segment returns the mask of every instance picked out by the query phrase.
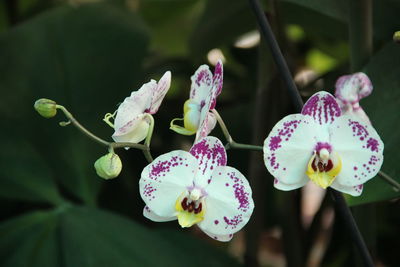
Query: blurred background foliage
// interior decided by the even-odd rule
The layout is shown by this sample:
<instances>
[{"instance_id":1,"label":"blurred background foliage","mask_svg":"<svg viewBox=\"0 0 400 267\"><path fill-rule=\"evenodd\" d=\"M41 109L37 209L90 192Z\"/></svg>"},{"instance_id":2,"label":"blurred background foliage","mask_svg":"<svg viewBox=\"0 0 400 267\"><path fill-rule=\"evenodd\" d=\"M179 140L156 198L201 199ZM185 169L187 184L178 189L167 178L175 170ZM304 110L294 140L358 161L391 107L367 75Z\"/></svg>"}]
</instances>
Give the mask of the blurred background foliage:
<instances>
[{"instance_id":1,"label":"blurred background foliage","mask_svg":"<svg viewBox=\"0 0 400 267\"><path fill-rule=\"evenodd\" d=\"M176 222L160 224L150 222L142 217L143 204L138 192L138 182L141 170L147 163L139 150L118 150L123 162L123 171L117 179L105 181L96 176L93 163L107 151L84 136L71 126L60 127L57 122L64 120L62 114L51 120L42 119L33 109L34 100L43 97L50 98L67 107L82 124L102 138L110 139L112 131L102 120L105 113L114 111L123 99L150 79L158 79L167 69L172 71L172 86L157 115L151 153L156 156L174 149L187 149L194 140L190 137L179 136L168 129L170 120L180 116L190 87L190 77L200 64L213 65L220 56L224 61L224 88L217 107L236 141L260 145L274 124L283 116L293 111L267 48L260 40L255 19L245 0L26 0L2 0L0 4L0 107L2 148L0 154L0 266L234 266L250 262L254 256L261 266L317 266L342 266L358 262L340 218L333 219L332 200L327 196L313 209L305 204L305 192L286 193L272 189L272 179L263 166L261 153L228 150L229 164L246 174L255 189L256 212L248 226L228 244L220 243L208 239L195 228L181 230ZM345 0L272 0L262 2L304 98L321 89L333 92L335 80L341 75L349 74L348 7ZM400 64L400 45L392 42L393 31L400 30L400 0L373 1L374 55L363 69L370 77L375 87L373 95L361 102L385 143L384 171L400 182L399 148ZM394 267L397 263L395 242L399 239L399 193L378 178L366 183L364 194L357 198L347 197L349 205L373 206L376 211L375 217L359 222L360 226L374 224L368 231L372 241L368 243L376 263ZM218 128L212 133L224 140Z\"/></svg>"}]
</instances>

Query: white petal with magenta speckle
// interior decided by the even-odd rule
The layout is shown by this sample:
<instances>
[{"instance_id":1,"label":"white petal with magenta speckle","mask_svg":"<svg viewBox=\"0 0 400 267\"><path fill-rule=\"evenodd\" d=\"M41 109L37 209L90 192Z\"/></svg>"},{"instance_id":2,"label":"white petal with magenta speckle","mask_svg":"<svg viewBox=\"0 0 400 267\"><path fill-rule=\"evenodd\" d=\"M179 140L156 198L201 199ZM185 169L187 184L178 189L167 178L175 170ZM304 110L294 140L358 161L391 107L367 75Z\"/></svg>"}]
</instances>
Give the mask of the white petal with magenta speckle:
<instances>
[{"instance_id":1,"label":"white petal with magenta speckle","mask_svg":"<svg viewBox=\"0 0 400 267\"><path fill-rule=\"evenodd\" d=\"M197 160L197 165L199 169L196 176L195 181L196 186L202 187L202 188L209 184L211 180L211 176L217 166L225 166L227 162L227 157L225 149L223 145L219 139L215 137L208 136L195 143L191 149L190 148L190 152Z\"/></svg>"},{"instance_id":2,"label":"white petal with magenta speckle","mask_svg":"<svg viewBox=\"0 0 400 267\"><path fill-rule=\"evenodd\" d=\"M303 175L303 177L299 182L292 184L288 184L284 183L278 179L276 177L274 180L274 187L280 190L284 191L288 191L297 189L303 186L309 182L310 181L308 177L305 175Z\"/></svg>"},{"instance_id":3,"label":"white petal with magenta speckle","mask_svg":"<svg viewBox=\"0 0 400 267\"><path fill-rule=\"evenodd\" d=\"M203 230L211 234L222 235L227 235L232 234L240 230L248 221L254 209L254 203L252 199L252 192L249 184L245 177L237 170L231 167L225 166L219 166L214 171L212 175L211 182L205 189L207 194L205 198L205 211L204 220L197 225Z\"/></svg>"},{"instance_id":4,"label":"white petal with magenta speckle","mask_svg":"<svg viewBox=\"0 0 400 267\"><path fill-rule=\"evenodd\" d=\"M222 235L218 234L213 234L203 230L204 233L207 234L207 235L215 240L223 242L227 242L231 240L233 238L233 234Z\"/></svg>"},{"instance_id":5,"label":"white petal with magenta speckle","mask_svg":"<svg viewBox=\"0 0 400 267\"><path fill-rule=\"evenodd\" d=\"M175 216L175 202L181 194L186 192L188 188L193 186L193 181L197 171L198 167L196 158L186 151L173 151L162 155L157 158L151 163L145 167L141 174L141 178L139 182L140 193L142 198L148 207L157 215L163 217L170 217Z\"/></svg>"},{"instance_id":6,"label":"white petal with magenta speckle","mask_svg":"<svg viewBox=\"0 0 400 267\"><path fill-rule=\"evenodd\" d=\"M145 206L143 210L143 216L155 222L164 222L176 220L177 218L176 216L168 217L163 217L159 216L153 212L152 212L148 206Z\"/></svg>"},{"instance_id":7,"label":"white petal with magenta speckle","mask_svg":"<svg viewBox=\"0 0 400 267\"><path fill-rule=\"evenodd\" d=\"M301 113L308 116L312 117L318 124L323 125L332 123L335 119L341 115L341 110L339 105L334 97L330 93L323 91L316 93L308 99L308 100L304 105Z\"/></svg>"},{"instance_id":8,"label":"white petal with magenta speckle","mask_svg":"<svg viewBox=\"0 0 400 267\"><path fill-rule=\"evenodd\" d=\"M335 181L342 186L355 186L364 183L375 176L379 171L383 162L383 153L384 145L376 131L372 126L351 116L342 116L331 125L329 129L331 136L331 140L330 142L334 151L340 156L342 163L342 168Z\"/></svg>"},{"instance_id":9,"label":"white petal with magenta speckle","mask_svg":"<svg viewBox=\"0 0 400 267\"><path fill-rule=\"evenodd\" d=\"M354 186L344 186L340 184L336 181L335 181L329 186L336 190L356 197L356 196L360 196L363 190L363 186L362 184Z\"/></svg>"},{"instance_id":10,"label":"white petal with magenta speckle","mask_svg":"<svg viewBox=\"0 0 400 267\"><path fill-rule=\"evenodd\" d=\"M171 81L171 72L167 71L161 78L157 84L157 86L153 88L152 94L151 103L149 110L149 114L153 114L157 112L162 102L162 101L169 89Z\"/></svg>"},{"instance_id":11,"label":"white petal with magenta speckle","mask_svg":"<svg viewBox=\"0 0 400 267\"><path fill-rule=\"evenodd\" d=\"M299 114L294 114L287 116L276 124L264 142L264 162L269 172L275 177L279 177L279 181L286 184L298 184L302 182L306 171L308 162L312 156L318 142L326 143L329 139L328 131L324 131L324 127L314 121L312 117L306 116Z\"/></svg>"}]
</instances>

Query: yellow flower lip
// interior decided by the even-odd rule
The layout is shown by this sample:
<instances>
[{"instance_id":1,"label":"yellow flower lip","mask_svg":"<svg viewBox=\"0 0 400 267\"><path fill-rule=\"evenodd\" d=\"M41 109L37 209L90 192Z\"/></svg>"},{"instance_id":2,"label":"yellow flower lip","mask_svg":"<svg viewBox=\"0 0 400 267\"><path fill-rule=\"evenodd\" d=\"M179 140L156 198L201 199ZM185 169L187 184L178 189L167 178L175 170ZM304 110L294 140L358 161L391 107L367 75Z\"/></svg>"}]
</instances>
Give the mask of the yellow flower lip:
<instances>
[{"instance_id":1,"label":"yellow flower lip","mask_svg":"<svg viewBox=\"0 0 400 267\"><path fill-rule=\"evenodd\" d=\"M205 205L204 201L200 196L195 188L189 195L189 197L186 196L186 194L182 194L177 200L175 204L175 209L177 213L176 215L178 219L178 221L182 228L189 227L195 224L200 222L204 219L205 209Z\"/></svg>"},{"instance_id":2,"label":"yellow flower lip","mask_svg":"<svg viewBox=\"0 0 400 267\"><path fill-rule=\"evenodd\" d=\"M176 132L183 135L192 135L196 133L198 129L200 121L201 108L199 104L197 104L194 100L190 99L188 99L185 103L183 108L184 112L184 117L182 118L176 118L171 121L170 125L170 129L171 129ZM174 122L179 120L183 120L184 124L184 127L174 124L176 123Z\"/></svg>"},{"instance_id":3,"label":"yellow flower lip","mask_svg":"<svg viewBox=\"0 0 400 267\"><path fill-rule=\"evenodd\" d=\"M323 148L319 152L315 152L309 161L307 167L306 173L309 178L315 183L321 187L325 189L331 185L337 176L341 172L342 164L341 159L338 154L334 152L330 154L327 149Z\"/></svg>"}]
</instances>

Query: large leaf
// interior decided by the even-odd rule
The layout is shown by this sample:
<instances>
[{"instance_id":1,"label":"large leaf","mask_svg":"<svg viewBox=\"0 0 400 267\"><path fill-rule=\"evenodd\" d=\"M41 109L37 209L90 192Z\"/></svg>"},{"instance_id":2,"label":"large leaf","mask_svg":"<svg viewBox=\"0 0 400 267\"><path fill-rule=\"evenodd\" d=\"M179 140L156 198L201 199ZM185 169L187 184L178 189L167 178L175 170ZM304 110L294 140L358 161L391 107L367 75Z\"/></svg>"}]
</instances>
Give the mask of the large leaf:
<instances>
[{"instance_id":1,"label":"large leaf","mask_svg":"<svg viewBox=\"0 0 400 267\"><path fill-rule=\"evenodd\" d=\"M47 212L35 212L4 222L0 226L0 265L5 267L10 266L14 267L25 266L55 267L60 266L94 266L98 267L105 266L123 267L128 266L223 266L233 266L238 265L223 252L212 248L192 237L172 231L163 231L161 235L129 220L105 211L89 208L78 207L66 205L55 210Z\"/></svg>"},{"instance_id":2,"label":"large leaf","mask_svg":"<svg viewBox=\"0 0 400 267\"><path fill-rule=\"evenodd\" d=\"M0 192L0 196L13 199L28 201L50 202L54 204L59 204L62 200L59 194L54 180L51 171L42 156L32 146L29 142L18 140L20 139L13 136L8 136L3 133L0 136L4 140L8 140L2 147L3 153L0 154L0 177L1 181Z\"/></svg>"},{"instance_id":3,"label":"large leaf","mask_svg":"<svg viewBox=\"0 0 400 267\"><path fill-rule=\"evenodd\" d=\"M2 94L0 109L2 125L7 130L6 135L22 137L36 149L51 168L54 177L78 198L88 203L94 203L101 181L95 174L92 163L107 150L89 140L72 127L61 129L55 119L46 120L38 116L32 107L35 100L42 97L50 98L67 107L83 124L100 136L110 136L113 131L101 121L105 113L114 111L118 103L133 90L137 89L141 83L141 69L148 42L147 34L140 20L132 13L118 6L107 3L81 5L78 7L64 6L50 10L14 28L0 36L0 72L2 76L0 87ZM0 181L3 191L11 189L4 184L11 184L7 179L17 179L12 176L2 176ZM9 169L22 168L16 161L5 168ZM0 153L2 157L7 157L7 151L3 149ZM62 115L57 119L63 120Z\"/></svg>"},{"instance_id":4,"label":"large leaf","mask_svg":"<svg viewBox=\"0 0 400 267\"><path fill-rule=\"evenodd\" d=\"M400 50L398 45L393 43L386 46L375 55L370 61L364 70L368 75L373 83L374 89L373 93L360 103L365 109L370 118L373 125L380 135L385 145L384 154L384 162L382 168L383 171L392 177L398 182L400 182L400 165L398 161L399 157L398 149L400 145L399 109L400 105L400 81L399 77L400 61ZM366 183L363 194L359 197L349 199L349 203L353 205L385 200L400 196L400 192L395 192L390 185L383 181L382 178L377 177Z\"/></svg>"}]
</instances>

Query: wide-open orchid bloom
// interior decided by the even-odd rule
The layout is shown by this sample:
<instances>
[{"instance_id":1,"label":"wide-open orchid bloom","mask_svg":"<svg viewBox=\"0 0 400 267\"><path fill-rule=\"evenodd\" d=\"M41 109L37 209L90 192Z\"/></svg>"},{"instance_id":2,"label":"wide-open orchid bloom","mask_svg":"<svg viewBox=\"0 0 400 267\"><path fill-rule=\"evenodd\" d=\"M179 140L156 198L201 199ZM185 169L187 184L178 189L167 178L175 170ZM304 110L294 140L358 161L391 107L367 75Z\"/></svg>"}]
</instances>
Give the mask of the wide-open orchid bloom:
<instances>
[{"instance_id":1,"label":"wide-open orchid bloom","mask_svg":"<svg viewBox=\"0 0 400 267\"><path fill-rule=\"evenodd\" d=\"M373 87L371 82L367 75L361 72L355 73L356 74L341 76L337 81L335 87L335 95L341 108L343 115L353 115L359 118L365 122L371 124L368 117L360 105L359 102L361 99L371 94Z\"/></svg>"},{"instance_id":2,"label":"wide-open orchid bloom","mask_svg":"<svg viewBox=\"0 0 400 267\"><path fill-rule=\"evenodd\" d=\"M301 114L288 115L276 124L264 142L264 159L267 169L275 178L274 187L283 190L291 190L301 187L311 180L322 188L331 187L339 191L355 196L360 195L364 183L375 176L379 171L383 161L383 153L384 145L374 128L370 125L353 116L341 115L341 110L335 98L327 92L318 92L309 99L304 106Z\"/></svg>"},{"instance_id":3,"label":"wide-open orchid bloom","mask_svg":"<svg viewBox=\"0 0 400 267\"><path fill-rule=\"evenodd\" d=\"M196 223L204 233L219 241L229 241L235 232L239 231L248 221L252 213L254 206L251 189L247 180L239 171L226 165L227 161L226 152L223 145L219 139L209 136L195 143L189 152L178 150L159 156L142 171L141 178L139 182L141 196L145 203L144 216L156 222L170 221L177 219L181 227L190 227Z\"/></svg>"},{"instance_id":4,"label":"wide-open orchid bloom","mask_svg":"<svg viewBox=\"0 0 400 267\"><path fill-rule=\"evenodd\" d=\"M112 136L112 138L117 142L125 142L138 143L145 139L148 133L150 125L153 120L151 115L157 112L161 104L164 97L169 89L171 81L171 72L167 71L161 78L158 83L154 80L142 85L140 89L131 93L131 96L127 97L114 114L106 114L104 121L116 130ZM114 118L115 115L114 124L110 122L110 118Z\"/></svg>"},{"instance_id":5,"label":"wide-open orchid bloom","mask_svg":"<svg viewBox=\"0 0 400 267\"><path fill-rule=\"evenodd\" d=\"M191 78L192 84L191 82L190 98L185 102L183 110L184 110L184 119L178 118L171 121L171 129L180 134L187 135L192 135L196 133L196 140L207 136L216 125L216 119L214 115L210 110L214 109L216 105L216 98L221 93L223 84L223 65L220 59L215 67L214 76L207 65L202 65L197 69L195 73ZM174 124L178 120L183 120L184 124L184 127Z\"/></svg>"}]
</instances>

